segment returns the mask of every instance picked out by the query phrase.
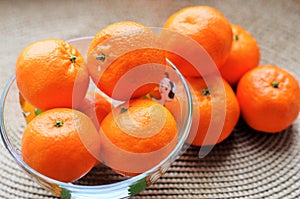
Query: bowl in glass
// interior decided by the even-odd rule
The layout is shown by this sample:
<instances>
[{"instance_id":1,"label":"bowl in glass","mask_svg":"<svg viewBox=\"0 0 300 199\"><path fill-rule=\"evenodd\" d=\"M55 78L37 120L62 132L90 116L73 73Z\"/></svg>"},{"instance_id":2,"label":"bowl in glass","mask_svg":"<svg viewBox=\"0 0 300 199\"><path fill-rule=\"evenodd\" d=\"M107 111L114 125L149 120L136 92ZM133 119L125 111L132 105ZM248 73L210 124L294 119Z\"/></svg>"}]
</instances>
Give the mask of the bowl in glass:
<instances>
[{"instance_id":1,"label":"bowl in glass","mask_svg":"<svg viewBox=\"0 0 300 199\"><path fill-rule=\"evenodd\" d=\"M56 196L63 198L127 198L136 194L150 186L161 176L165 173L170 166L187 147L186 140L191 126L192 108L192 100L188 86L182 75L172 63L168 61L169 67L165 68L166 72L172 77L172 81L176 84L176 91L175 95L180 95L179 102L179 108L181 115L180 121L177 120L178 132L178 138L176 146L167 157L146 171L133 177L128 177L117 173L113 171L108 167L102 164L94 168L86 175L77 181L70 183L65 183L46 177L33 169L22 160L21 151L22 132L26 125L26 122L19 101L19 91L15 79L15 75L12 76L6 85L2 94L0 104L0 110L1 134L4 145L15 161L24 171L44 188L50 191ZM82 37L67 41L74 46L85 56L92 37ZM95 85L91 82L90 89L94 89ZM71 170L72 165L69 166Z\"/></svg>"}]
</instances>

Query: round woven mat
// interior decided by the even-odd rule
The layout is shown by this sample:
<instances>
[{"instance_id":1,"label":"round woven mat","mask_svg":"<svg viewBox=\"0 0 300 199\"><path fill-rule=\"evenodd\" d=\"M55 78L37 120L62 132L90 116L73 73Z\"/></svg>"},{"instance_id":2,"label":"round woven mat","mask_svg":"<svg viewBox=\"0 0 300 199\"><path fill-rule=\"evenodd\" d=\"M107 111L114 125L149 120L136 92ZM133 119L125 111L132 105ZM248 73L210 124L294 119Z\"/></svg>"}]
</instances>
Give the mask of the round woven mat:
<instances>
[{"instance_id":1,"label":"round woven mat","mask_svg":"<svg viewBox=\"0 0 300 199\"><path fill-rule=\"evenodd\" d=\"M299 137L300 129L298 123L280 134L270 135L253 131L244 124L240 124L239 126L227 140L217 146L205 157L201 159L197 157L199 148L195 147L190 147L182 157L172 165L169 171L157 184L140 194L142 196L137 198L156 198L157 194L164 198L268 198L293 198L300 197L300 148Z\"/></svg>"},{"instance_id":2,"label":"round woven mat","mask_svg":"<svg viewBox=\"0 0 300 199\"><path fill-rule=\"evenodd\" d=\"M256 38L261 50L261 64L268 63L278 65L285 68L291 72L300 80L299 60L300 50L300 4L300 0L282 1L262 1L258 0L250 1L231 0L227 1L167 1L154 0L102 1L93 0L81 1L8 1L2 0L0 4L0 20L1 24L0 35L1 40L0 51L1 60L0 73L0 91L2 91L9 77L13 73L15 61L20 50L33 41L52 37L67 39L95 34L103 27L115 21L132 20L154 27L161 27L168 16L177 10L186 6L203 4L213 6L220 10L231 22L244 26ZM215 146L209 154L199 160L198 155L199 147L190 147L153 186L133 198L140 199L151 198L155 199L170 198L198 199L203 198L300 198L300 144L299 140L300 126L300 116L294 124L285 131L278 134L267 134L253 131L241 121L230 137L223 142ZM33 181L17 166L1 142L0 147L0 199L22 198L26 199L30 198L43 199L56 198Z\"/></svg>"},{"instance_id":3,"label":"round woven mat","mask_svg":"<svg viewBox=\"0 0 300 199\"><path fill-rule=\"evenodd\" d=\"M295 124L283 132L276 134L267 134L254 131L248 127L241 121L230 137L220 144L214 147L212 151L206 156L200 159L198 157L199 147L191 147L175 162L164 176L158 180L156 184L133 198L229 198L295 198L300 197L300 146L299 137L300 129L300 117ZM29 179L21 170L16 167L15 163L7 153L1 153L1 170L0 177L4 184L0 186L0 196L4 198L56 198Z\"/></svg>"}]
</instances>

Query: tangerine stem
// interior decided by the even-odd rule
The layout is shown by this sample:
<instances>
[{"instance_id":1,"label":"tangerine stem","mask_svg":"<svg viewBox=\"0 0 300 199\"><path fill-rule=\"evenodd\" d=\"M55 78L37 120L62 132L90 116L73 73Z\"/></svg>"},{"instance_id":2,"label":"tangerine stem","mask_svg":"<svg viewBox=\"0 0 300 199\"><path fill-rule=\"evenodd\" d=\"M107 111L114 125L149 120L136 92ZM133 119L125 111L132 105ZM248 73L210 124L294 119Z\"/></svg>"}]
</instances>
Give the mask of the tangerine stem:
<instances>
[{"instance_id":1,"label":"tangerine stem","mask_svg":"<svg viewBox=\"0 0 300 199\"><path fill-rule=\"evenodd\" d=\"M127 108L123 106L122 106L120 110L120 113L123 113L127 111L129 109Z\"/></svg>"},{"instance_id":2,"label":"tangerine stem","mask_svg":"<svg viewBox=\"0 0 300 199\"><path fill-rule=\"evenodd\" d=\"M207 88L206 88L202 90L202 95L205 96L212 94L211 93L209 89Z\"/></svg>"},{"instance_id":3,"label":"tangerine stem","mask_svg":"<svg viewBox=\"0 0 300 199\"><path fill-rule=\"evenodd\" d=\"M279 82L278 81L274 81L270 84L275 88L278 88L279 86Z\"/></svg>"},{"instance_id":4,"label":"tangerine stem","mask_svg":"<svg viewBox=\"0 0 300 199\"><path fill-rule=\"evenodd\" d=\"M105 61L106 57L104 53L101 53L100 55L96 57L96 60Z\"/></svg>"},{"instance_id":5,"label":"tangerine stem","mask_svg":"<svg viewBox=\"0 0 300 199\"><path fill-rule=\"evenodd\" d=\"M73 63L75 63L75 61L77 57L73 55L70 55L70 61Z\"/></svg>"},{"instance_id":6,"label":"tangerine stem","mask_svg":"<svg viewBox=\"0 0 300 199\"><path fill-rule=\"evenodd\" d=\"M233 38L233 40L237 41L239 39L238 35L234 35Z\"/></svg>"},{"instance_id":7,"label":"tangerine stem","mask_svg":"<svg viewBox=\"0 0 300 199\"><path fill-rule=\"evenodd\" d=\"M62 127L63 125L63 121L61 120L56 120L55 124L53 125L56 127Z\"/></svg>"}]
</instances>

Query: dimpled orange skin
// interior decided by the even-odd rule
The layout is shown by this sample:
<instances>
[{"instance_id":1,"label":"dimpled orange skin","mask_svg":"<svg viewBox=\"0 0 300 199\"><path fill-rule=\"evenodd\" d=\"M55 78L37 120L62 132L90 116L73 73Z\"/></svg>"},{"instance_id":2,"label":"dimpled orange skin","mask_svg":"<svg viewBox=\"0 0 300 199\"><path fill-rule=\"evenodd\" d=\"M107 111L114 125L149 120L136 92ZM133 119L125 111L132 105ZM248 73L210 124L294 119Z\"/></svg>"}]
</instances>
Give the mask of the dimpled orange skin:
<instances>
[{"instance_id":1,"label":"dimpled orange skin","mask_svg":"<svg viewBox=\"0 0 300 199\"><path fill-rule=\"evenodd\" d=\"M119 80L125 76L129 72L133 69L142 65L155 63L164 65L166 63L164 51L156 48L157 43L155 43L157 35L149 28L139 23L131 21L123 21L111 24L99 31L92 40L88 50L88 69L93 81L94 81L98 88L110 97L119 100L127 100L145 95L155 87L155 83L150 83L139 85L137 80L134 78L128 79L126 83L121 84L116 93L115 90ZM151 72L158 75L160 70L160 68L155 65L153 65ZM143 72L145 73L136 74L135 77L144 76L145 79L149 72ZM105 55L102 60L97 60L97 56L101 55ZM129 85L134 85L136 90L129 90ZM160 74L164 74L162 70Z\"/></svg>"},{"instance_id":2,"label":"dimpled orange skin","mask_svg":"<svg viewBox=\"0 0 300 199\"><path fill-rule=\"evenodd\" d=\"M82 141L84 137L91 140L89 142L93 144L91 151L95 150L96 151L100 150L100 142L96 139L98 134L91 120L84 114L75 110L64 108L56 108L44 112L34 118L25 128L22 139L22 157L25 163L40 173L48 177L64 182L71 182L77 180L88 172L96 164L97 160L86 148ZM61 126L55 126L58 121L62 121Z\"/></svg>"},{"instance_id":3,"label":"dimpled orange skin","mask_svg":"<svg viewBox=\"0 0 300 199\"><path fill-rule=\"evenodd\" d=\"M84 59L78 50L63 40L55 39L48 39L35 42L26 47L20 54L17 60L15 69L17 85L23 97L31 104L38 109L45 110L57 107L64 107L71 108L79 104L85 96L89 83L89 75L84 63ZM72 63L71 56L75 56L76 57Z\"/></svg>"},{"instance_id":4,"label":"dimpled orange skin","mask_svg":"<svg viewBox=\"0 0 300 199\"><path fill-rule=\"evenodd\" d=\"M240 108L236 97L234 92L230 86L226 81L222 79L223 84L224 88L217 89L215 93L211 93L207 95L203 94L204 89L209 89L206 84L204 79L200 78L187 78L192 90L193 104L194 108L193 119L191 130L192 132L188 138L188 142L196 146L213 145L221 142L227 138L232 132L234 128L238 121L240 114ZM223 111L225 111L225 116L224 121L219 121L221 126L222 124L221 132L213 132L213 134L208 135L208 130L212 120L212 109L214 105L215 111L220 113ZM225 90L225 110L221 109L222 102L224 95ZM218 117L217 113L214 117ZM211 102L214 101L214 104Z\"/></svg>"},{"instance_id":5,"label":"dimpled orange skin","mask_svg":"<svg viewBox=\"0 0 300 199\"><path fill-rule=\"evenodd\" d=\"M122 109L122 105L116 108L116 114L110 113L105 117L101 124L102 133L106 136L106 139L102 139L102 151L105 158L102 162L109 162L121 151L125 151L130 154L141 154L141 155L153 152L157 152L154 158L146 161L152 161L151 164L155 162L158 163L168 156L177 144L178 131L175 119L169 111L162 105L152 100L139 98L139 99L130 100L128 109ZM107 165L117 172L129 176L134 176L140 173L139 172L127 171L122 170L122 166L118 165ZM131 156L122 156L117 160L123 162L119 164L130 164ZM149 167L148 163L144 163L144 167ZM141 131L140 129L146 127L146 130ZM130 120L126 119L129 114ZM113 144L115 147L111 147ZM145 137L141 136L148 135Z\"/></svg>"},{"instance_id":6,"label":"dimpled orange skin","mask_svg":"<svg viewBox=\"0 0 300 199\"><path fill-rule=\"evenodd\" d=\"M246 30L242 27L234 24L232 24L233 36L233 40L231 50L229 55L224 65L221 67L220 72L223 78L231 85L236 86L239 80L245 73L253 68L258 66L260 59L260 52L259 47L254 37Z\"/></svg>"},{"instance_id":7,"label":"dimpled orange skin","mask_svg":"<svg viewBox=\"0 0 300 199\"><path fill-rule=\"evenodd\" d=\"M94 37L89 46L88 50L88 54L91 54L96 48L96 47L104 41L114 36L125 33L125 32L129 32L137 30L145 29L145 26L141 24L131 21L127 21L123 22L119 22L111 24L106 27L97 33Z\"/></svg>"},{"instance_id":8,"label":"dimpled orange skin","mask_svg":"<svg viewBox=\"0 0 300 199\"><path fill-rule=\"evenodd\" d=\"M225 62L229 54L231 46L232 40L232 30L230 24L223 14L215 8L208 6L193 6L184 8L176 12L167 19L163 27L177 32L189 37L193 39L206 50L213 60L219 69ZM193 66L183 59L182 58L171 53L169 56L170 60L174 62L174 64L178 66L181 72L186 76L200 77L200 75L197 70L194 69Z\"/></svg>"},{"instance_id":9,"label":"dimpled orange skin","mask_svg":"<svg viewBox=\"0 0 300 199\"><path fill-rule=\"evenodd\" d=\"M142 125L139 127L141 128L145 125L151 124L151 117L148 116L153 114L152 109L154 106L158 106L164 110L166 115L166 120L164 126L161 131L150 137L146 138L141 138L132 136L122 131L120 126L125 125L129 125L125 123L117 124L114 118L114 114L110 113L104 119L101 124L101 127L106 136L114 143L118 146L125 150L138 153L145 153L158 150L167 144L173 139L177 136L177 127L176 122L171 113L163 106L158 103L151 100L145 99L136 99L130 103L128 111L129 111L130 117L134 118L134 120L138 121L138 125ZM135 128L128 130L133 132L134 134ZM163 117L160 115L156 115L153 117Z\"/></svg>"},{"instance_id":10,"label":"dimpled orange skin","mask_svg":"<svg viewBox=\"0 0 300 199\"><path fill-rule=\"evenodd\" d=\"M279 132L289 127L295 120L298 117L300 105L300 93L298 81L287 71L277 66L271 65L263 65L255 68L246 73L241 79L238 84L236 94L240 104L242 116L249 126L256 130L269 133L274 133ZM273 86L272 82L278 82L278 88Z\"/></svg>"}]
</instances>

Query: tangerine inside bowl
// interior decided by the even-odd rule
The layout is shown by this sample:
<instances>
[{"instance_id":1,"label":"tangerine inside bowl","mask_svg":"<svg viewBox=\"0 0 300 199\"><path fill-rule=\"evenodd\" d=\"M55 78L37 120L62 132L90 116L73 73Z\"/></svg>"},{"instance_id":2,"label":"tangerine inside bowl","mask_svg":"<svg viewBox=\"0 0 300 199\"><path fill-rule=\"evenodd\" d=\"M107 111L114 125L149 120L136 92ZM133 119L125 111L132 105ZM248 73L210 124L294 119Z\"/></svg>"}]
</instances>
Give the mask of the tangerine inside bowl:
<instances>
[{"instance_id":1,"label":"tangerine inside bowl","mask_svg":"<svg viewBox=\"0 0 300 199\"><path fill-rule=\"evenodd\" d=\"M171 67L166 67L165 70L169 73L177 87L175 95L180 95L178 106L176 108L180 115L180 119L176 119L178 131L177 143L173 150L161 161L140 174L130 177L119 174L103 163L93 168L88 174L76 181L71 183L66 183L55 180L45 176L36 171L24 162L21 155L21 148L22 134L26 124L24 113L21 108L19 98L19 91L15 79L15 74L11 77L4 90L1 97L0 106L1 135L5 146L18 165L30 176L44 188L50 191L56 196L63 198L127 198L136 194L150 186L161 176L165 173L170 166L189 145L185 142L190 130L192 114L192 100L188 86L181 74L173 64L169 63ZM74 46L84 55L86 55L87 50L93 37L83 37L69 40L67 41ZM91 81L89 90L96 87ZM72 169L72 164L69 168Z\"/></svg>"}]
</instances>

